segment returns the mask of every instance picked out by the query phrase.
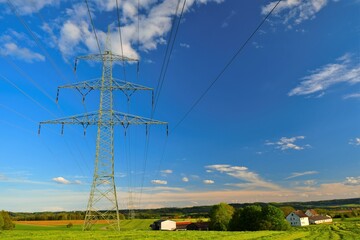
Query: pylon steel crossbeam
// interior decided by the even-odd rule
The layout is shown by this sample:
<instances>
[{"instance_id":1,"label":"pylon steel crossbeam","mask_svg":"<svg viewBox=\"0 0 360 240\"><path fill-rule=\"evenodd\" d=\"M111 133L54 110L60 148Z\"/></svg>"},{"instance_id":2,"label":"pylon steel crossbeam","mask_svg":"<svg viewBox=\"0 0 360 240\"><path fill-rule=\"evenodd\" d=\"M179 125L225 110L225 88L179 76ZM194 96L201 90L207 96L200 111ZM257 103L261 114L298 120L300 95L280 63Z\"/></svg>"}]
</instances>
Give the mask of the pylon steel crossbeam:
<instances>
[{"instance_id":1,"label":"pylon steel crossbeam","mask_svg":"<svg viewBox=\"0 0 360 240\"><path fill-rule=\"evenodd\" d=\"M146 127L151 124L166 124L168 123L160 121L115 111L113 108L113 90L121 90L129 98L134 91L141 90L153 90L150 88L113 78L112 73L113 62L138 62L138 60L113 54L111 51L109 33L108 35L105 50L103 54L93 54L76 58L75 65L75 71L78 60L86 60L102 62L102 78L61 86L57 89L64 88L72 88L77 90L83 95L83 99L91 90L100 90L100 99L99 110L95 112L78 115L47 121L40 122L39 127L39 134L42 124L62 124L62 133L65 125L82 125L85 133L86 128L91 125L97 125L96 149L93 179L84 223L83 230L90 230L94 224L100 220L104 220L113 229L120 230L119 210L114 175L114 125L120 125L127 129L129 125L145 125Z\"/></svg>"}]
</instances>

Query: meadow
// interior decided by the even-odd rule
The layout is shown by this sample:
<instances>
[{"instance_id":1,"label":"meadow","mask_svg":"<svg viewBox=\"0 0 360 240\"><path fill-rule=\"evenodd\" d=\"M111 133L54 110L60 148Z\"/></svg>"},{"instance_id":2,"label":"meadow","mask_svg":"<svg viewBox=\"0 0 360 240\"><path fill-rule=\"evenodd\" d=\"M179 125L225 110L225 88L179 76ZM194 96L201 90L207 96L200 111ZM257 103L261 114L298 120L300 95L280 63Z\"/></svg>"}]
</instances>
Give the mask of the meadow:
<instances>
[{"instance_id":1,"label":"meadow","mask_svg":"<svg viewBox=\"0 0 360 240\"><path fill-rule=\"evenodd\" d=\"M143 239L190 240L197 239L201 240L212 239L223 239L227 240L246 239L339 239L360 239L360 218L351 218L343 220L336 220L333 224L319 225L315 225L304 227L295 227L288 231L268 231L246 232L226 232L204 231L153 231L149 229L149 225L154 221L150 219L123 220L121 223L121 232L107 231L103 230L103 225L99 224L91 231L82 232L82 221L45 221L23 222L17 222L14 230L0 232L0 239L19 240L74 240L79 239L90 240L113 239L125 239L123 240ZM73 222L73 227L67 228L66 226L69 222Z\"/></svg>"}]
</instances>

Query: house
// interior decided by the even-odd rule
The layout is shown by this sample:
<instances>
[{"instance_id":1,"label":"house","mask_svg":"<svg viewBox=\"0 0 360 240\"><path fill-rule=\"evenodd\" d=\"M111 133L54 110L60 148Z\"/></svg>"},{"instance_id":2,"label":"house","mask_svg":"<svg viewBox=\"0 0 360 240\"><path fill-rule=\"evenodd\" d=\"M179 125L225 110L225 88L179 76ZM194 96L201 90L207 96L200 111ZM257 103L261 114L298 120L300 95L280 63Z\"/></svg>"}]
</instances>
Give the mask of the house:
<instances>
[{"instance_id":1,"label":"house","mask_svg":"<svg viewBox=\"0 0 360 240\"><path fill-rule=\"evenodd\" d=\"M152 230L167 230L169 231L176 230L176 222L171 220L158 220L151 224L150 226Z\"/></svg>"},{"instance_id":2,"label":"house","mask_svg":"<svg viewBox=\"0 0 360 240\"><path fill-rule=\"evenodd\" d=\"M332 218L331 217L327 215L323 216L324 215L319 215L316 211L312 209L308 209L305 213L309 218L309 223L311 224L315 224L330 223L332 222Z\"/></svg>"},{"instance_id":3,"label":"house","mask_svg":"<svg viewBox=\"0 0 360 240\"><path fill-rule=\"evenodd\" d=\"M291 225L292 226L308 226L309 224L309 219L307 215L303 212L301 210L297 210L290 213L286 218L286 219Z\"/></svg>"},{"instance_id":4,"label":"house","mask_svg":"<svg viewBox=\"0 0 360 240\"><path fill-rule=\"evenodd\" d=\"M332 218L330 216L326 215L327 216L318 215L317 216L313 216L309 217L309 220L310 224L315 224L330 223L332 222Z\"/></svg>"},{"instance_id":5,"label":"house","mask_svg":"<svg viewBox=\"0 0 360 240\"><path fill-rule=\"evenodd\" d=\"M200 230L198 231L205 230L209 230L209 222L195 222L197 223L192 223L187 226L186 229L189 230Z\"/></svg>"},{"instance_id":6,"label":"house","mask_svg":"<svg viewBox=\"0 0 360 240\"><path fill-rule=\"evenodd\" d=\"M305 213L308 217L316 216L320 215L313 209L308 209Z\"/></svg>"}]
</instances>

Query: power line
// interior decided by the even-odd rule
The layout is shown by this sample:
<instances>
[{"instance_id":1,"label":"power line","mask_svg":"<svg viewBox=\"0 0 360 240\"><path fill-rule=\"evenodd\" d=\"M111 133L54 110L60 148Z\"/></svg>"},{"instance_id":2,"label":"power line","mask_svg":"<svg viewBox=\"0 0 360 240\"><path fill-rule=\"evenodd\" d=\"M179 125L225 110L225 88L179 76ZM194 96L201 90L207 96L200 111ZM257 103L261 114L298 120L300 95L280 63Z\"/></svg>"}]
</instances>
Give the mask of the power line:
<instances>
[{"instance_id":1,"label":"power line","mask_svg":"<svg viewBox=\"0 0 360 240\"><path fill-rule=\"evenodd\" d=\"M5 56L4 55L5 60L18 72L26 78L42 93L50 100L55 103L55 101L53 97L52 97L44 90L42 88L37 82L18 66L9 58L9 59Z\"/></svg>"},{"instance_id":2,"label":"power line","mask_svg":"<svg viewBox=\"0 0 360 240\"><path fill-rule=\"evenodd\" d=\"M252 33L236 52L226 64L224 67L216 77L206 89L200 96L193 104L190 108L173 128L172 131L174 131L186 118L194 109L209 91L213 86L221 77L223 74L234 61L241 52L252 38L262 26L269 17L273 12L282 0L279 0L274 6L271 10L260 23Z\"/></svg>"},{"instance_id":3,"label":"power line","mask_svg":"<svg viewBox=\"0 0 360 240\"><path fill-rule=\"evenodd\" d=\"M98 48L100 54L101 54L101 50L97 35L96 30L94 26L93 20L91 14L90 7L89 9L88 1L86 0L85 1L87 7L88 13L90 20L92 28L94 33Z\"/></svg>"},{"instance_id":4,"label":"power line","mask_svg":"<svg viewBox=\"0 0 360 240\"><path fill-rule=\"evenodd\" d=\"M29 99L34 103L53 116L57 117L56 116L56 115L49 110L28 94L23 90L19 87L13 82L9 79L2 75L0 75L0 77L15 88L22 94Z\"/></svg>"},{"instance_id":5,"label":"power line","mask_svg":"<svg viewBox=\"0 0 360 240\"><path fill-rule=\"evenodd\" d=\"M179 16L174 36L174 38L171 38L173 33L174 27L175 26L172 26L171 32L169 38L169 42L166 49L165 55L160 74L155 95L155 104L153 110L152 115L154 115L160 95L163 85L167 71L171 56L176 39L179 28L183 14L186 3L186 0L184 0L183 3L180 15ZM181 0L179 0L175 14L174 20L172 25L176 24L175 23L180 3ZM169 48L170 45L170 50Z\"/></svg>"},{"instance_id":6,"label":"power line","mask_svg":"<svg viewBox=\"0 0 360 240\"><path fill-rule=\"evenodd\" d=\"M38 47L42 50L46 57L48 59L55 70L61 77L65 82L69 82L65 76L62 73L46 50L42 45L38 38L33 32L31 29L21 17L18 12L16 8L11 1L12 0L7 0L7 2L12 11L20 22L26 29L34 40Z\"/></svg>"},{"instance_id":7,"label":"power line","mask_svg":"<svg viewBox=\"0 0 360 240\"><path fill-rule=\"evenodd\" d=\"M176 38L179 27L183 13L186 2L186 0L184 0L177 26L176 27L174 38L172 38L172 37L174 33L174 25L176 21L176 17L177 17L181 0L178 0L173 21L172 20L172 25L168 40L168 42L165 53L164 58L161 69L156 89L154 106L151 112L151 119L152 117L153 119L156 108L165 77L167 69ZM151 128L149 125L148 133L146 137L145 145L144 158L142 177L140 190L139 205L140 206L142 195L147 165L148 153L149 149L150 133Z\"/></svg>"},{"instance_id":8,"label":"power line","mask_svg":"<svg viewBox=\"0 0 360 240\"><path fill-rule=\"evenodd\" d=\"M122 36L121 31L120 16L119 9L118 0L116 0L117 15L118 25L118 29L120 41L121 50L121 54L123 61L122 59L123 68L124 80L126 83L126 73L124 57L123 46Z\"/></svg>"}]
</instances>

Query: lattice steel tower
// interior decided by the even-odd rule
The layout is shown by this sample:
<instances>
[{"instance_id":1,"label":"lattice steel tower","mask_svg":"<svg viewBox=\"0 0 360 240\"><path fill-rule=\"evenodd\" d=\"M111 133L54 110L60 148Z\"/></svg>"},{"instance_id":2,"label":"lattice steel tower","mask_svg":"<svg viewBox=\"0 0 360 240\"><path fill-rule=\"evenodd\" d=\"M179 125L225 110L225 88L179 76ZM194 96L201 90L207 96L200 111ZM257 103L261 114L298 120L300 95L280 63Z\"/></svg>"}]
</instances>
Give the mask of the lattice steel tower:
<instances>
[{"instance_id":1,"label":"lattice steel tower","mask_svg":"<svg viewBox=\"0 0 360 240\"><path fill-rule=\"evenodd\" d=\"M135 91L142 90L148 90L153 91L153 89L147 87L113 78L112 72L113 62L137 62L139 60L113 54L111 51L109 34L108 34L104 53L76 57L74 70L76 70L78 60L98 61L102 63L102 77L98 79L71 84L58 87L57 98L58 101L59 91L62 88L72 88L81 93L84 101L87 94L93 90L100 90L100 103L98 111L54 120L40 122L39 127L39 135L42 124L62 124L62 134L65 124L82 125L85 133L88 125L97 125L96 151L95 158L95 165L92 184L84 223L83 230L90 230L93 225L99 220L106 220L109 225L116 230L120 230L119 211L114 175L114 125L122 125L125 129L130 125L138 125L143 124L147 126L151 124L164 124L167 126L166 122L159 121L151 119L115 111L113 107L113 90L120 90L129 98Z\"/></svg>"}]
</instances>

